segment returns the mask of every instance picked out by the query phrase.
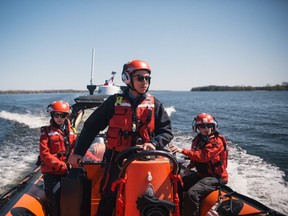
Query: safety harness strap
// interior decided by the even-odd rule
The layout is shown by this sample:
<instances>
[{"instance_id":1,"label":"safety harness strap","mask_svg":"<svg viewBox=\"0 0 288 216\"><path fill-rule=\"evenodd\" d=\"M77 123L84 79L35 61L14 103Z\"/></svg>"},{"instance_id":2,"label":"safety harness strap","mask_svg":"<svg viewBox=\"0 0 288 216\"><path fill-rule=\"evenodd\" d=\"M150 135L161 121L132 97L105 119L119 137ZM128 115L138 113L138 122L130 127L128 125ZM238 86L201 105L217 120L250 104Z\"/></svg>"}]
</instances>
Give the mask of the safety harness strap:
<instances>
[{"instance_id":1,"label":"safety harness strap","mask_svg":"<svg viewBox=\"0 0 288 216\"><path fill-rule=\"evenodd\" d=\"M170 173L170 177L173 183L173 201L176 205L176 209L174 213L173 212L173 216L180 216L180 211L179 204L180 202L178 194L178 182L180 182L182 186L183 184L183 182L181 177L179 176L181 175L175 174L177 175Z\"/></svg>"},{"instance_id":2,"label":"safety harness strap","mask_svg":"<svg viewBox=\"0 0 288 216\"><path fill-rule=\"evenodd\" d=\"M118 185L119 185L118 197L116 201L116 216L123 216L124 214L124 207L123 194L124 184L126 183L127 179L127 175L125 175L124 178L119 179L113 182L111 188L111 189L113 193Z\"/></svg>"}]
</instances>

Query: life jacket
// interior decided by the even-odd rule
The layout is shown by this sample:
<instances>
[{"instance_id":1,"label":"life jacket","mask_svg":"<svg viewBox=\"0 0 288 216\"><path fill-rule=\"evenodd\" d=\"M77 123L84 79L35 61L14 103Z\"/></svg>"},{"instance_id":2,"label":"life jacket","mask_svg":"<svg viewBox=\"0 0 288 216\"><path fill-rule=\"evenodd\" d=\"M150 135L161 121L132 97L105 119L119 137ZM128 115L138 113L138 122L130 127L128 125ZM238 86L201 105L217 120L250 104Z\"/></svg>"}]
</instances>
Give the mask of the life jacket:
<instances>
[{"instance_id":1,"label":"life jacket","mask_svg":"<svg viewBox=\"0 0 288 216\"><path fill-rule=\"evenodd\" d=\"M41 161L40 161L42 173L52 173L59 174L66 173L67 170L63 168L63 164L65 164L71 152L74 147L77 136L73 131L70 126L70 122L68 122L67 127L67 135L62 131L60 129L53 126L45 126L41 127L40 146L40 155ZM48 149L50 151L47 151L47 147Z\"/></svg>"},{"instance_id":2,"label":"life jacket","mask_svg":"<svg viewBox=\"0 0 288 216\"><path fill-rule=\"evenodd\" d=\"M116 97L114 113L112 117L109 122L109 127L107 133L107 147L116 151L122 151L128 147L133 146L147 142L154 136L155 124L154 111L155 113L154 101L154 97L147 93L145 99L137 105L134 109L129 101L129 100L118 94Z\"/></svg>"},{"instance_id":3,"label":"life jacket","mask_svg":"<svg viewBox=\"0 0 288 216\"><path fill-rule=\"evenodd\" d=\"M210 136L208 141L204 144L202 140L201 142L201 137L200 135L195 137L192 144L192 149L203 149L207 143L219 142L219 138L220 139L222 144L223 144L224 148L222 152L211 159L210 161L201 163L199 162L194 162L197 172L200 176L214 176L219 179L221 178L223 180L227 182L228 180L227 166L228 162L228 153L227 142L224 136L218 133L220 132L215 131L213 135Z\"/></svg>"}]
</instances>

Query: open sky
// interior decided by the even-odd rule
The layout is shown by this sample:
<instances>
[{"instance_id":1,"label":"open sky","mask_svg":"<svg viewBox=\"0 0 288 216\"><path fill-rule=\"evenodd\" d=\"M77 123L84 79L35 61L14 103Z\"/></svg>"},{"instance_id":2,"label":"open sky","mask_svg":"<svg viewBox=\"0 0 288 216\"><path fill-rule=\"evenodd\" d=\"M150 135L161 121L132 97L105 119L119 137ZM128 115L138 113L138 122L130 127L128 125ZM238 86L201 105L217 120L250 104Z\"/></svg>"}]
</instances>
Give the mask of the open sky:
<instances>
[{"instance_id":1,"label":"open sky","mask_svg":"<svg viewBox=\"0 0 288 216\"><path fill-rule=\"evenodd\" d=\"M95 69L93 77L93 84L101 84L110 77L112 71L116 71L116 84L123 84L120 78L123 64L132 59L143 59L150 64L152 71L152 81L150 89L155 90L181 90L188 91L193 87L212 85L243 85L260 86L281 84L288 81L288 0L282 0L129 0L48 0L0 0L0 90L31 90L68 89L85 90L90 81L92 56L92 49L95 48Z\"/></svg>"}]
</instances>

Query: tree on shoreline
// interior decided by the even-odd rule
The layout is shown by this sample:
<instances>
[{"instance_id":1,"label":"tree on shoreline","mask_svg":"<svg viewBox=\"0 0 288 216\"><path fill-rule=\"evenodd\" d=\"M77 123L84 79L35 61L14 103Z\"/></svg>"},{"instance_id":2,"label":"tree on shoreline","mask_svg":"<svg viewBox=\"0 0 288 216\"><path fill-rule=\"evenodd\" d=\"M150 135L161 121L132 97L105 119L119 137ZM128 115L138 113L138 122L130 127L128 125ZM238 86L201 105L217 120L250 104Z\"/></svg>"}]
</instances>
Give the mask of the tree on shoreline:
<instances>
[{"instance_id":1,"label":"tree on shoreline","mask_svg":"<svg viewBox=\"0 0 288 216\"><path fill-rule=\"evenodd\" d=\"M190 92L191 91L287 91L288 89L288 82L283 82L282 85L279 85L271 86L268 84L265 86L261 87L243 86L220 86L212 85L200 87L191 88Z\"/></svg>"}]
</instances>

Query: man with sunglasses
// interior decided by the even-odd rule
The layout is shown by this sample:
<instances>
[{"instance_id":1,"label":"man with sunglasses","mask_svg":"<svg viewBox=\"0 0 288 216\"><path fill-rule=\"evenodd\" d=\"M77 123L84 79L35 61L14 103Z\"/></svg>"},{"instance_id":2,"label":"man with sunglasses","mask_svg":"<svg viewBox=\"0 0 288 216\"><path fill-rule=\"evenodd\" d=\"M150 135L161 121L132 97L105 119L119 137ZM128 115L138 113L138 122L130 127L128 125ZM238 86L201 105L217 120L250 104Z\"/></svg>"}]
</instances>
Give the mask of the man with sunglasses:
<instances>
[{"instance_id":1,"label":"man with sunglasses","mask_svg":"<svg viewBox=\"0 0 288 216\"><path fill-rule=\"evenodd\" d=\"M73 131L68 117L70 113L70 107L68 103L64 101L55 101L47 107L47 112L49 112L51 117L50 124L51 125L42 127L41 126L40 146L40 158L41 170L43 174L45 189L45 194L49 202L48 212L50 216L55 216L60 215L60 182L62 177L66 176L68 172L66 164L69 155L70 155L72 148L74 148L77 135Z\"/></svg>"},{"instance_id":2,"label":"man with sunglasses","mask_svg":"<svg viewBox=\"0 0 288 216\"><path fill-rule=\"evenodd\" d=\"M179 195L180 199L183 204L184 216L189 215L200 215L199 211L201 198L207 195L218 188L220 184L225 184L228 182L227 161L228 157L227 144L225 138L217 132L218 125L216 119L211 115L207 113L200 113L193 121L192 126L193 132L199 132L193 140L191 150L180 148L174 145L170 146L170 150L174 153L178 152L183 154L190 159L190 163L184 171L184 175L182 177L183 183L183 188L179 186ZM187 191L183 198L183 191ZM197 171L191 170L193 167Z\"/></svg>"},{"instance_id":3,"label":"man with sunglasses","mask_svg":"<svg viewBox=\"0 0 288 216\"><path fill-rule=\"evenodd\" d=\"M173 139L171 123L168 115L164 108L162 103L152 95L147 93L151 80L151 71L150 67L145 61L139 60L133 60L123 65L122 80L128 87L122 94L117 94L109 97L101 106L96 109L86 121L77 141L74 153L69 159L69 164L76 165L83 156L97 134L108 126L107 135L107 149L105 153L105 170L100 184L101 198L97 214L99 216L108 216L112 215L115 208L117 191L111 192L111 184L117 179L120 171L115 161L118 154L125 149L137 145L141 145L144 150L150 150L161 149Z\"/></svg>"}]
</instances>

